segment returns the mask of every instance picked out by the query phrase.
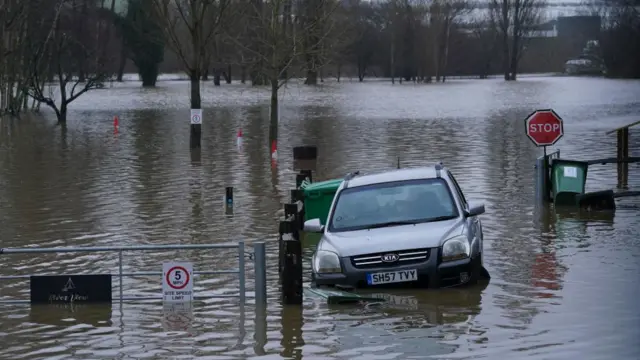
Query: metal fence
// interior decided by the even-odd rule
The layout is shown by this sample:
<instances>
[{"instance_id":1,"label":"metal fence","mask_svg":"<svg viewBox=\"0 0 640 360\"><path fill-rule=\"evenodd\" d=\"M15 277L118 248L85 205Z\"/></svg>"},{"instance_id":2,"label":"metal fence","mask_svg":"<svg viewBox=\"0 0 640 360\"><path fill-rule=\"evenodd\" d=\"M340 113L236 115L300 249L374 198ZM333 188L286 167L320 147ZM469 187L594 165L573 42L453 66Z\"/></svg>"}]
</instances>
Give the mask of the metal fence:
<instances>
[{"instance_id":1,"label":"metal fence","mask_svg":"<svg viewBox=\"0 0 640 360\"><path fill-rule=\"evenodd\" d=\"M193 271L195 275L237 274L239 282L239 295L231 295L195 296L194 300L207 298L230 297L239 297L241 305L245 304L246 291L245 264L245 256L251 253L245 252L245 243L241 241L236 244L204 244L182 245L148 245L119 247L115 246L95 247L67 247L45 248L0 248L0 258L8 255L21 254L66 253L89 253L112 252L118 253L118 272L110 275L119 278L119 301L161 300L163 296L142 296L124 297L123 292L123 277L146 276L162 276L162 272L155 271L139 272L123 272L123 253L137 251L192 250L237 249L238 269L231 269L211 271ZM253 247L253 254L255 278L255 300L257 305L266 304L266 254L264 242L254 242ZM101 275L99 274L32 274L0 276L0 280L28 279L32 276L55 275ZM30 299L0 299L0 304L30 303Z\"/></svg>"}]
</instances>

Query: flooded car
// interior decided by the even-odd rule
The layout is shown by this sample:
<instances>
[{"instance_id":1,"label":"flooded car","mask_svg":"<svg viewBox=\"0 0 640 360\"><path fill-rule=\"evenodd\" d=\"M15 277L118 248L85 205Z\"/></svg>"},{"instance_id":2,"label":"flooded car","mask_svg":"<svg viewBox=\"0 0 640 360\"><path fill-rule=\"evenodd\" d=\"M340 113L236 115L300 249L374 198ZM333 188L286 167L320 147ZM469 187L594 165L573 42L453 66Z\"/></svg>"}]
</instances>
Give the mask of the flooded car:
<instances>
[{"instance_id":1,"label":"flooded car","mask_svg":"<svg viewBox=\"0 0 640 360\"><path fill-rule=\"evenodd\" d=\"M312 277L314 285L359 288L386 286L405 287L448 287L475 283L481 277L489 277L483 266L483 231L479 216L485 212L484 204L467 200L452 173L441 164L419 168L401 169L366 175L355 173L348 175L337 190L327 218L326 226L321 224L320 219L310 219L304 223L305 231L322 233L312 260Z\"/></svg>"}]
</instances>

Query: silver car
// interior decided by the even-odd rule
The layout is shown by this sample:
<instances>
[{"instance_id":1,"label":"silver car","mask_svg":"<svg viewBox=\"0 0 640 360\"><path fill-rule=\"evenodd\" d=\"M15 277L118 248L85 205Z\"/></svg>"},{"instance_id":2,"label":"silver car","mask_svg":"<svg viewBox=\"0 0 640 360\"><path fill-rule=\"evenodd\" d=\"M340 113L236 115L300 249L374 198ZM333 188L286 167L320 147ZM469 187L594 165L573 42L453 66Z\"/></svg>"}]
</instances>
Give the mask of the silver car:
<instances>
[{"instance_id":1,"label":"silver car","mask_svg":"<svg viewBox=\"0 0 640 360\"><path fill-rule=\"evenodd\" d=\"M304 223L304 231L321 233L322 235L312 259L312 278L316 286L334 286L352 288L375 287L390 284L403 287L448 287L476 282L480 278L489 276L483 265L483 231L479 216L485 212L484 204L466 200L462 191L451 172L440 164L425 167L393 170L375 174L361 175L357 172L347 175L335 195L324 226L319 219L310 219Z\"/></svg>"}]
</instances>

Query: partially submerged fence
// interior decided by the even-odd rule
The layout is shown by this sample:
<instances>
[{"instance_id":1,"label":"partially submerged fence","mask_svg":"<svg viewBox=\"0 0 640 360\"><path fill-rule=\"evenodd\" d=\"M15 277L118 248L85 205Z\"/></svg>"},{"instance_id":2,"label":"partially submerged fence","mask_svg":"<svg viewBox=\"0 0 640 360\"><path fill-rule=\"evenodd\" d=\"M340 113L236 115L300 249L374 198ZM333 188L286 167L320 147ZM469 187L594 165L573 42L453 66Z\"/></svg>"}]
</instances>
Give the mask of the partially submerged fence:
<instances>
[{"instance_id":1,"label":"partially submerged fence","mask_svg":"<svg viewBox=\"0 0 640 360\"><path fill-rule=\"evenodd\" d=\"M239 294L232 295L192 296L194 300L223 297L234 297L239 298L241 306L245 304L246 292L246 276L245 257L250 253L245 250L245 244L242 240L236 244L204 244L182 245L150 245L128 246L78 247L30 248L0 248L0 259L9 256L19 254L76 253L103 253L114 252L118 254L118 273L68 274L32 274L0 276L0 280L30 279L30 299L0 299L0 304L32 303L43 301L34 298L38 291L37 287L46 287L52 278L69 278L70 283L77 285L78 281L71 282L75 278L86 276L91 276L88 282L84 282L82 292L77 292L69 300L83 302L86 293L96 293L95 299L111 302L113 298L111 291L111 277L117 277L119 290L116 300L121 301L164 300L164 296L124 296L123 277L150 276L166 277L168 282L168 276L161 271L129 272L123 272L123 254L127 252L160 251L193 250L237 249L238 268L206 271L195 271L191 274L185 274L187 282L175 288L186 287L190 281L192 287L193 281L189 280L191 275L219 275L224 274L237 276ZM266 255L264 242L254 242L252 258L254 262L255 282L254 293L256 305L266 305ZM68 285L64 284L59 291L69 291ZM49 299L56 300L58 295L52 294ZM86 300L93 302L87 295Z\"/></svg>"}]
</instances>

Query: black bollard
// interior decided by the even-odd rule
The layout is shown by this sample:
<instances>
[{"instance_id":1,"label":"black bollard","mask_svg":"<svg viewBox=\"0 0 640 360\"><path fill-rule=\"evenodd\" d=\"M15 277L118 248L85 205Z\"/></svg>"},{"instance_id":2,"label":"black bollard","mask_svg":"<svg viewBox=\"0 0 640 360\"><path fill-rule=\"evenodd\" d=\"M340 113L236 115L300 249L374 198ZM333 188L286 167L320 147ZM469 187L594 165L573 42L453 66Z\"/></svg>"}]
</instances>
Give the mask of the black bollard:
<instances>
[{"instance_id":1,"label":"black bollard","mask_svg":"<svg viewBox=\"0 0 640 360\"><path fill-rule=\"evenodd\" d=\"M291 234L293 228L291 220L283 220L285 221L280 221L279 226L279 234L278 241L279 253L278 251L279 259L279 273L281 276L284 268L284 258L285 254L284 243L284 234ZM282 281L282 278L279 279Z\"/></svg>"},{"instance_id":2,"label":"black bollard","mask_svg":"<svg viewBox=\"0 0 640 360\"><path fill-rule=\"evenodd\" d=\"M299 222L298 203L291 203L289 204L284 204L285 220L289 220L291 224L290 229L291 234L294 239L299 240Z\"/></svg>"},{"instance_id":3,"label":"black bollard","mask_svg":"<svg viewBox=\"0 0 640 360\"><path fill-rule=\"evenodd\" d=\"M233 215L234 204L233 193L233 187L226 187L225 190L225 196L224 200L225 204L225 214L228 215Z\"/></svg>"},{"instance_id":4,"label":"black bollard","mask_svg":"<svg viewBox=\"0 0 640 360\"><path fill-rule=\"evenodd\" d=\"M291 203L294 203L298 201L304 201L304 191L300 189L291 189L290 191Z\"/></svg>"},{"instance_id":5,"label":"black bollard","mask_svg":"<svg viewBox=\"0 0 640 360\"><path fill-rule=\"evenodd\" d=\"M293 148L293 156L294 160L316 160L317 158L317 147L315 146L298 146Z\"/></svg>"},{"instance_id":6,"label":"black bollard","mask_svg":"<svg viewBox=\"0 0 640 360\"><path fill-rule=\"evenodd\" d=\"M202 109L191 109L190 124L191 122L190 129L190 149L199 149L201 146L201 139Z\"/></svg>"},{"instance_id":7,"label":"black bollard","mask_svg":"<svg viewBox=\"0 0 640 360\"><path fill-rule=\"evenodd\" d=\"M226 187L225 190L225 202L228 206L229 205L233 206L234 201L233 198L233 187Z\"/></svg>"},{"instance_id":8,"label":"black bollard","mask_svg":"<svg viewBox=\"0 0 640 360\"><path fill-rule=\"evenodd\" d=\"M284 241L284 260L282 276L282 284L281 288L283 305L301 305L302 303L303 292L302 281L302 251L301 242L296 240L291 239Z\"/></svg>"}]
</instances>

